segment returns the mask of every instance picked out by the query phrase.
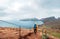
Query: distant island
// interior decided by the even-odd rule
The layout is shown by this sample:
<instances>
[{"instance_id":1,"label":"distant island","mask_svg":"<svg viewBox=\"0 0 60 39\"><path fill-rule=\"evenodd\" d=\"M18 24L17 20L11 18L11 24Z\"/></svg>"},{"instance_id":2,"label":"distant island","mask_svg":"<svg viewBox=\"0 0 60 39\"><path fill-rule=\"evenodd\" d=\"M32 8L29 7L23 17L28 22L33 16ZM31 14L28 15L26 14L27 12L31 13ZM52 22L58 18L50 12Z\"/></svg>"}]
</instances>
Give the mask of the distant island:
<instances>
[{"instance_id":1,"label":"distant island","mask_svg":"<svg viewBox=\"0 0 60 39\"><path fill-rule=\"evenodd\" d=\"M20 21L41 21L39 19L35 18L29 18L25 19L21 19Z\"/></svg>"}]
</instances>

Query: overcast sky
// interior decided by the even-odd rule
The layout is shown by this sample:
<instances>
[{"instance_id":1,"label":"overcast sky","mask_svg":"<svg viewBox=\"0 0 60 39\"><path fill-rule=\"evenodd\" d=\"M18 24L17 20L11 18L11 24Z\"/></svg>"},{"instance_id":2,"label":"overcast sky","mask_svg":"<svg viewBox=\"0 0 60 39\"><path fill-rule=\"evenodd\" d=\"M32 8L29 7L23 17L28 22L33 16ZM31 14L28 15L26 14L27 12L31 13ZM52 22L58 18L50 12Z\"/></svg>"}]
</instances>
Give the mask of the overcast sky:
<instances>
[{"instance_id":1,"label":"overcast sky","mask_svg":"<svg viewBox=\"0 0 60 39\"><path fill-rule=\"evenodd\" d=\"M59 17L60 17L60 0L0 0L0 20L9 20L18 19L31 18L35 18L33 17L40 18L44 18L52 16Z\"/></svg>"}]
</instances>

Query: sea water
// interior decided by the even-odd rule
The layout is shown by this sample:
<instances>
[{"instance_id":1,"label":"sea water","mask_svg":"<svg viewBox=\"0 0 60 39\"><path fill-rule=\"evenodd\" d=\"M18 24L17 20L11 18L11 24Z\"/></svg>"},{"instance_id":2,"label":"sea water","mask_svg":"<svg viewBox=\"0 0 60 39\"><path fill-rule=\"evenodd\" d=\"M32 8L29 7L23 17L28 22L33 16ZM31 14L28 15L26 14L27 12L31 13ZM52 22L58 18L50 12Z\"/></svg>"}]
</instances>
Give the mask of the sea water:
<instances>
[{"instance_id":1,"label":"sea water","mask_svg":"<svg viewBox=\"0 0 60 39\"><path fill-rule=\"evenodd\" d=\"M39 25L43 24L43 22L39 21L20 21L20 24L21 28L33 28L35 23Z\"/></svg>"},{"instance_id":2,"label":"sea water","mask_svg":"<svg viewBox=\"0 0 60 39\"><path fill-rule=\"evenodd\" d=\"M19 28L33 28L35 23L35 22L40 25L44 23L41 21L17 21L19 22L13 21L9 23L10 22L6 22L0 21L0 27L8 27Z\"/></svg>"}]
</instances>

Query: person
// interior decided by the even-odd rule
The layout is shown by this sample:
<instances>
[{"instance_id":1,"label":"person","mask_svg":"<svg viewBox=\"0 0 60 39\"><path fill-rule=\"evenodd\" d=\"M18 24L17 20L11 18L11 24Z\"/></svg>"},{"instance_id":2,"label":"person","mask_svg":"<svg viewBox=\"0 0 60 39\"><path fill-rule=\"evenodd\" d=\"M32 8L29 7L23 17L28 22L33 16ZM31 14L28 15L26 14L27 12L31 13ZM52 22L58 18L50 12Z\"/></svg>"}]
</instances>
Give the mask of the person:
<instances>
[{"instance_id":1,"label":"person","mask_svg":"<svg viewBox=\"0 0 60 39\"><path fill-rule=\"evenodd\" d=\"M36 25L36 32L38 32L38 25Z\"/></svg>"},{"instance_id":2,"label":"person","mask_svg":"<svg viewBox=\"0 0 60 39\"><path fill-rule=\"evenodd\" d=\"M34 32L36 35L38 28L37 24L34 24Z\"/></svg>"}]
</instances>

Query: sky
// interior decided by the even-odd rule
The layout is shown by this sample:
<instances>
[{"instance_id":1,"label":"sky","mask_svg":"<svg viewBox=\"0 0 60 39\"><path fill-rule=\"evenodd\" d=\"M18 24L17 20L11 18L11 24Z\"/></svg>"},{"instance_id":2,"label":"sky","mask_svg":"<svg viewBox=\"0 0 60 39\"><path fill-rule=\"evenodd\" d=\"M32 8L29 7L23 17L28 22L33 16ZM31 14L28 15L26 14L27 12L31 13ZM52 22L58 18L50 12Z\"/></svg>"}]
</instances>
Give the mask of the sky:
<instances>
[{"instance_id":1,"label":"sky","mask_svg":"<svg viewBox=\"0 0 60 39\"><path fill-rule=\"evenodd\" d=\"M34 18L35 17L40 19L41 18L45 18L48 17L53 16L57 17L55 18L60 17L60 0L0 0L0 20L12 20L19 19L17 20L21 19L30 18Z\"/></svg>"}]
</instances>

